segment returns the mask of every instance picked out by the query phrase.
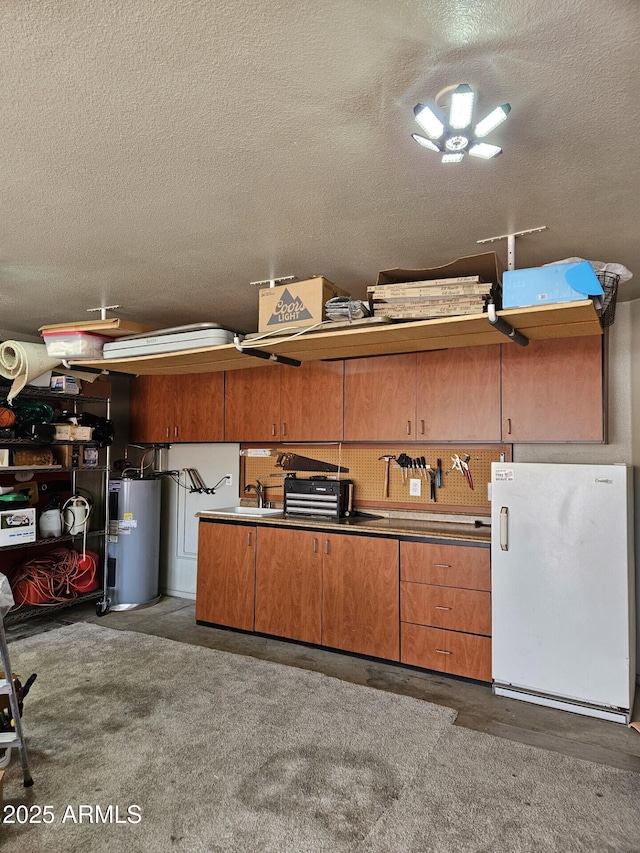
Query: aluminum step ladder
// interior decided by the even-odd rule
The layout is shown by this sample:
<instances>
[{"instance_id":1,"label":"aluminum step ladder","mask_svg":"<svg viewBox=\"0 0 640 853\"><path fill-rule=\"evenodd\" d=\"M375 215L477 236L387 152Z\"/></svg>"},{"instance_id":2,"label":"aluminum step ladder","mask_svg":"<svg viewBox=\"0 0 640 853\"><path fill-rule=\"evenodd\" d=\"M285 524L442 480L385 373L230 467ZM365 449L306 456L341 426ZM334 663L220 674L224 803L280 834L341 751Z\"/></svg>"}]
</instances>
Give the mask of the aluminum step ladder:
<instances>
[{"instance_id":1,"label":"aluminum step ladder","mask_svg":"<svg viewBox=\"0 0 640 853\"><path fill-rule=\"evenodd\" d=\"M4 769L9 763L11 759L11 749L18 748L21 760L23 773L24 787L31 787L33 783L29 766L19 709L19 702L12 676L12 672L3 621L5 608L0 607L0 663L5 675L0 681L0 695L7 695L14 723L14 732L0 732L0 769ZM0 575L0 582L7 579L2 575Z\"/></svg>"}]
</instances>

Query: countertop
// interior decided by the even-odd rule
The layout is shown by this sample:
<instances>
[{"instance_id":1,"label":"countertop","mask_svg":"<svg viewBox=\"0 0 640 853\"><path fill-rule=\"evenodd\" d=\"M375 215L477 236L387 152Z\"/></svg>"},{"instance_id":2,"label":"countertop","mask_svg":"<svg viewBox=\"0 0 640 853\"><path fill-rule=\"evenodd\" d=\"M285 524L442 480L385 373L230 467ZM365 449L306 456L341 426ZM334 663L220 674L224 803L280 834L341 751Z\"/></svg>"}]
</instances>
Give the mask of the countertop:
<instances>
[{"instance_id":1,"label":"countertop","mask_svg":"<svg viewBox=\"0 0 640 853\"><path fill-rule=\"evenodd\" d=\"M271 516L252 517L227 514L214 510L208 511L204 510L195 515L201 519L228 521L245 524L258 524L262 526L273 526L312 529L349 533L364 533L378 535L465 541L489 544L491 539L490 526L475 527L473 516L443 516L437 519L427 514L385 515L376 518L356 515L336 521L311 517ZM478 517L479 521L486 525L490 523L486 517Z\"/></svg>"}]
</instances>

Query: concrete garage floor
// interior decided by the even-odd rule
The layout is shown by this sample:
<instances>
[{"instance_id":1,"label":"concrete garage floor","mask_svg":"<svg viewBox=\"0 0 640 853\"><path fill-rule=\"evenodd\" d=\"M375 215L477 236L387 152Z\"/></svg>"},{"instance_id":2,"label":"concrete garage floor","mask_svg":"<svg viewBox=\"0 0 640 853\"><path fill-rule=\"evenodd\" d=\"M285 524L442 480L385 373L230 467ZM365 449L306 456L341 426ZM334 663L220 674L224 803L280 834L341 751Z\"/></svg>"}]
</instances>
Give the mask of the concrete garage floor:
<instances>
[{"instance_id":1,"label":"concrete garage floor","mask_svg":"<svg viewBox=\"0 0 640 853\"><path fill-rule=\"evenodd\" d=\"M9 641L81 620L119 630L128 630L167 638L177 641L317 671L338 679L411 696L455 709L458 714L455 725L622 769L640 772L640 733L626 726L492 695L490 687L481 683L289 642L227 630L198 626L195 621L194 601L164 596L156 605L127 612L111 612L102 617L97 617L94 605L79 605L53 614L6 625ZM634 719L640 719L640 691L639 687Z\"/></svg>"}]
</instances>

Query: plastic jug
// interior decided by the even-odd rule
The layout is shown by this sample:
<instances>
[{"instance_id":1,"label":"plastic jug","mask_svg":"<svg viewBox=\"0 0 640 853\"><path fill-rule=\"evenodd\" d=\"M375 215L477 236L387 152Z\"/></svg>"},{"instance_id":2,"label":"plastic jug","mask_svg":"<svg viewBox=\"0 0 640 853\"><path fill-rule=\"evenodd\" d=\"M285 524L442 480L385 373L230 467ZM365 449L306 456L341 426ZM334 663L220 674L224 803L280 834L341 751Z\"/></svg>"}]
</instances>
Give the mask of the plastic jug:
<instances>
[{"instance_id":1,"label":"plastic jug","mask_svg":"<svg viewBox=\"0 0 640 853\"><path fill-rule=\"evenodd\" d=\"M56 495L41 513L38 524L39 536L42 538L47 538L58 537L62 535L62 516L59 503L59 499Z\"/></svg>"},{"instance_id":2,"label":"plastic jug","mask_svg":"<svg viewBox=\"0 0 640 853\"><path fill-rule=\"evenodd\" d=\"M72 535L78 535L82 533L87 525L92 506L88 499L80 495L74 495L65 502L62 508L62 516L65 533Z\"/></svg>"}]
</instances>

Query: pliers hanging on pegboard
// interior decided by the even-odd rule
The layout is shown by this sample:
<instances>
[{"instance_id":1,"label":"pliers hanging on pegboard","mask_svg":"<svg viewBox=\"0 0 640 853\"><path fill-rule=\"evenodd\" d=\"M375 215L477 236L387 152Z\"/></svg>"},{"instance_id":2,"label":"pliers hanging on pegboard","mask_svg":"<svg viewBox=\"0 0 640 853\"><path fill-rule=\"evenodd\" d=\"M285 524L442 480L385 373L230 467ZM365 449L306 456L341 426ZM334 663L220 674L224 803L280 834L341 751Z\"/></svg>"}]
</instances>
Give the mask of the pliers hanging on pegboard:
<instances>
[{"instance_id":1,"label":"pliers hanging on pegboard","mask_svg":"<svg viewBox=\"0 0 640 853\"><path fill-rule=\"evenodd\" d=\"M471 458L469 454L465 455L464 459L460 458L459 454L455 454L451 459L453 463L452 470L459 470L463 475L467 484L471 490L474 490L473 480L471 474L468 463Z\"/></svg>"}]
</instances>

